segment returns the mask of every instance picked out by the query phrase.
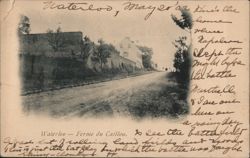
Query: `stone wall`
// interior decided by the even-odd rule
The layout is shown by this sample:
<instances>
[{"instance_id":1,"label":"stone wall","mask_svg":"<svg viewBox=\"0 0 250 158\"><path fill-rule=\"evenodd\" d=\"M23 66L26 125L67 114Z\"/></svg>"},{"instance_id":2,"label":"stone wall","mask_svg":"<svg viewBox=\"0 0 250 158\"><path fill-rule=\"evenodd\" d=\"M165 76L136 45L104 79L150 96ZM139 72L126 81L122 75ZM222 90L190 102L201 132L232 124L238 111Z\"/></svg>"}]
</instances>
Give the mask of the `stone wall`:
<instances>
[{"instance_id":1,"label":"stone wall","mask_svg":"<svg viewBox=\"0 0 250 158\"><path fill-rule=\"evenodd\" d=\"M22 54L39 55L43 55L53 57L68 57L81 54L82 34L81 32L63 32L59 33L53 33L50 35L46 33L36 34L21 35L20 38L20 53ZM56 51L55 51L51 45L51 40L52 40L61 44L60 48ZM60 37L57 39L50 39L54 36L53 35Z\"/></svg>"}]
</instances>

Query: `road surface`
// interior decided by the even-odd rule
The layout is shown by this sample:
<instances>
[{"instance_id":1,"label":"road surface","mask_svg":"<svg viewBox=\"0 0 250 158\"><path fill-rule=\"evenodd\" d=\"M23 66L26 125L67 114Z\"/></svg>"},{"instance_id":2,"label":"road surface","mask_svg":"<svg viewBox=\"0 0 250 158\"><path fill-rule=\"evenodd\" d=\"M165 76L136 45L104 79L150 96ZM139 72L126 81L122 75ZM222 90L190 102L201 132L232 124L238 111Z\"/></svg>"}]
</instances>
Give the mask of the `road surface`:
<instances>
[{"instance_id":1,"label":"road surface","mask_svg":"<svg viewBox=\"0 0 250 158\"><path fill-rule=\"evenodd\" d=\"M155 72L152 73L134 77L130 77L118 80L103 82L95 84L58 90L23 96L24 106L25 111L29 113L44 114L48 114L54 117L67 117L78 116L82 117L109 116L126 116L133 115L137 113L140 114L144 107L149 109L152 107L145 107L150 105L142 105L146 102L151 102L150 104L155 104L150 101L154 98L158 100L154 94L162 91L162 87L170 84L166 78L167 72ZM146 111L144 114L148 113ZM167 108L170 109L171 107Z\"/></svg>"}]
</instances>

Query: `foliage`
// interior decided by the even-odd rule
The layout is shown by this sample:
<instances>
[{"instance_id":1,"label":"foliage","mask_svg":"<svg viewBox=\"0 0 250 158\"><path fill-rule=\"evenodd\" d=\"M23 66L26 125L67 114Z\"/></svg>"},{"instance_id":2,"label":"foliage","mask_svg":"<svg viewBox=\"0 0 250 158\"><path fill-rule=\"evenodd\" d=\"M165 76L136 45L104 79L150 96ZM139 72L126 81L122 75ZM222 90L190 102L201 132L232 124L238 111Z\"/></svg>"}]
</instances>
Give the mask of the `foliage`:
<instances>
[{"instance_id":1,"label":"foliage","mask_svg":"<svg viewBox=\"0 0 250 158\"><path fill-rule=\"evenodd\" d=\"M24 15L21 15L19 24L18 25L18 33L19 35L24 34L29 34L31 30L30 25L30 21L28 17Z\"/></svg>"},{"instance_id":2,"label":"foliage","mask_svg":"<svg viewBox=\"0 0 250 158\"><path fill-rule=\"evenodd\" d=\"M151 60L152 56L148 54L143 54L142 57L142 61L144 68L146 68L151 69L152 67Z\"/></svg>"},{"instance_id":3,"label":"foliage","mask_svg":"<svg viewBox=\"0 0 250 158\"><path fill-rule=\"evenodd\" d=\"M59 49L63 47L64 43L61 32L62 32L61 28L59 26L56 30L56 31L51 30L53 29L48 29L47 32L47 36L49 44L53 49L54 51L58 51Z\"/></svg>"},{"instance_id":4,"label":"foliage","mask_svg":"<svg viewBox=\"0 0 250 158\"><path fill-rule=\"evenodd\" d=\"M103 63L104 65L107 61L107 58L109 58L111 54L111 52L114 47L110 47L112 46L110 44L106 44L101 38L100 40L98 40L99 45L97 46L97 50L93 52L92 61L100 63L101 67L102 70L103 68Z\"/></svg>"},{"instance_id":5,"label":"foliage","mask_svg":"<svg viewBox=\"0 0 250 158\"><path fill-rule=\"evenodd\" d=\"M81 56L84 60L88 58L91 53L96 51L97 48L96 47L95 43L91 41L89 37L85 36L82 42L81 47Z\"/></svg>"},{"instance_id":6,"label":"foliage","mask_svg":"<svg viewBox=\"0 0 250 158\"><path fill-rule=\"evenodd\" d=\"M174 66L176 70L177 75L176 77L178 82L183 84L184 86L188 86L189 82L189 78L191 65L191 61L190 50L191 52L190 45L189 47L186 43L186 37L179 37L179 39L174 41L176 42L174 43L173 43L176 49L177 49L175 55L174 62Z\"/></svg>"},{"instance_id":7,"label":"foliage","mask_svg":"<svg viewBox=\"0 0 250 158\"><path fill-rule=\"evenodd\" d=\"M192 21L192 17L190 11L186 8L182 8L180 9L181 13L181 17L179 20L176 16L172 15L171 15L173 20L180 28L189 32L192 32L189 30L191 30L193 25Z\"/></svg>"},{"instance_id":8,"label":"foliage","mask_svg":"<svg viewBox=\"0 0 250 158\"><path fill-rule=\"evenodd\" d=\"M152 63L153 65L152 60L152 56L153 52L152 48L149 48L145 46L137 46L142 53L143 53L142 56L142 63L144 67L144 68L151 69L152 69Z\"/></svg>"},{"instance_id":9,"label":"foliage","mask_svg":"<svg viewBox=\"0 0 250 158\"><path fill-rule=\"evenodd\" d=\"M185 87L188 88L190 80L191 62L192 62L191 59L190 50L191 52L191 46L186 43L187 39L187 37L178 37L180 38L173 43L176 49L177 49L175 55L174 62L174 66L176 69L176 78L179 83ZM191 28L192 30L193 24L192 17L190 11L186 8L182 7L181 9L180 7L181 16L182 17L178 19L176 16L172 15L171 15L173 20L177 26L178 26L182 29L190 33L190 37L191 35L192 36ZM192 41L192 37L191 36L191 41Z\"/></svg>"}]
</instances>

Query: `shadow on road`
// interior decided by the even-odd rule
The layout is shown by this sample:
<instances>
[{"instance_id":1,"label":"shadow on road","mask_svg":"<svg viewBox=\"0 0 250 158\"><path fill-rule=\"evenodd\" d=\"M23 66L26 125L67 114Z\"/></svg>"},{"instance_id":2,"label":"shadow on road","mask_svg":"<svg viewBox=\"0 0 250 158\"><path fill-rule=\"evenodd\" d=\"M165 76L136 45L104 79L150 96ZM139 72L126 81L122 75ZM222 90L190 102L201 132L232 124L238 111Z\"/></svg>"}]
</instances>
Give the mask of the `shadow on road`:
<instances>
[{"instance_id":1,"label":"shadow on road","mask_svg":"<svg viewBox=\"0 0 250 158\"><path fill-rule=\"evenodd\" d=\"M119 116L124 117L128 117L140 120L146 118L177 118L180 116L184 116L189 113L189 108L187 100L188 90L179 85L174 78L169 73L163 72L159 72L146 75L140 76L114 81L107 82L96 85L92 85L68 89L64 89L59 91L45 92L40 94L36 94L28 96L24 99L27 113L32 112L44 114L48 114L52 117L61 118L83 117L84 118L95 118L114 117Z\"/></svg>"},{"instance_id":2,"label":"shadow on road","mask_svg":"<svg viewBox=\"0 0 250 158\"><path fill-rule=\"evenodd\" d=\"M184 88L182 86L178 85L176 81L168 74L161 82L152 83L141 89L137 91L133 92L127 92L123 94L123 96L118 97L114 100L110 101L104 101L96 104L89 109L83 108L78 114L78 116L91 115L91 117L111 117L115 115L130 117L134 119L138 120L146 118L172 118L172 119L187 115L189 111L189 105L188 107L187 97L188 91ZM119 110L114 110L114 106Z\"/></svg>"}]
</instances>

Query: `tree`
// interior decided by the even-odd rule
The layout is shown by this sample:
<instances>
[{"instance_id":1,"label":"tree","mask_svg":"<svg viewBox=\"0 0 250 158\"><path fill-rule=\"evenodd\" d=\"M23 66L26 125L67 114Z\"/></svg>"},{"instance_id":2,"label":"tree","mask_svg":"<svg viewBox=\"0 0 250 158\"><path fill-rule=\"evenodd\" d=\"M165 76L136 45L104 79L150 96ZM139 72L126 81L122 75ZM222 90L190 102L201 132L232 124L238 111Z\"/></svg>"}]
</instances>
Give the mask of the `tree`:
<instances>
[{"instance_id":1,"label":"tree","mask_svg":"<svg viewBox=\"0 0 250 158\"><path fill-rule=\"evenodd\" d=\"M173 20L177 26L186 31L189 32L191 40L190 44L189 45L185 42L187 42L187 37L181 37L173 43L176 48L177 49L175 53L174 64L173 66L176 68L176 75L177 81L183 85L187 88L188 88L190 78L191 64L191 54L190 56L192 41L192 30L193 24L192 17L190 11L186 8L182 7L181 9L180 7L181 16L182 17L178 19L176 16L172 15L171 15Z\"/></svg>"},{"instance_id":2,"label":"tree","mask_svg":"<svg viewBox=\"0 0 250 158\"><path fill-rule=\"evenodd\" d=\"M90 40L91 39L87 36L86 35L83 39L81 46L81 56L84 61L86 61L86 60L89 56L90 54L96 52L97 50L97 48L94 42Z\"/></svg>"},{"instance_id":3,"label":"tree","mask_svg":"<svg viewBox=\"0 0 250 158\"><path fill-rule=\"evenodd\" d=\"M175 55L174 62L174 66L176 70L177 76L176 75L177 79L178 82L183 84L186 86L188 86L189 82L190 71L191 67L191 57L190 52L191 48L186 43L187 38L185 37L178 37L180 38L173 43L176 49L177 49Z\"/></svg>"},{"instance_id":4,"label":"tree","mask_svg":"<svg viewBox=\"0 0 250 158\"><path fill-rule=\"evenodd\" d=\"M28 17L24 15L21 15L19 24L18 25L18 33L19 35L24 34L29 34L31 30L30 25L30 21Z\"/></svg>"},{"instance_id":5,"label":"tree","mask_svg":"<svg viewBox=\"0 0 250 158\"><path fill-rule=\"evenodd\" d=\"M109 58L111 54L112 49L113 48L109 46L111 45L105 43L102 39L99 39L98 41L99 45L97 46L97 50L93 52L92 61L100 63L101 67L101 69L103 69L103 65L107 63L107 58Z\"/></svg>"},{"instance_id":6,"label":"tree","mask_svg":"<svg viewBox=\"0 0 250 158\"><path fill-rule=\"evenodd\" d=\"M175 16L173 14L171 15L173 20L176 24L177 25L182 29L190 33L191 33L191 30L193 25L192 18L190 11L186 8L180 8L181 14L181 18L179 19Z\"/></svg>"},{"instance_id":7,"label":"tree","mask_svg":"<svg viewBox=\"0 0 250 158\"><path fill-rule=\"evenodd\" d=\"M173 44L177 50L176 51L174 61L174 66L177 72L181 72L181 68L184 61L185 61L184 54L185 52L186 54L187 46L185 42L186 38L187 37L179 37L179 38L177 41L176 39L174 43L173 41Z\"/></svg>"},{"instance_id":8,"label":"tree","mask_svg":"<svg viewBox=\"0 0 250 158\"><path fill-rule=\"evenodd\" d=\"M145 68L150 69L154 68L152 66L152 56L153 52L152 48L149 48L145 46L137 46L142 53L143 53L142 56L142 63L144 67Z\"/></svg>"},{"instance_id":9,"label":"tree","mask_svg":"<svg viewBox=\"0 0 250 158\"><path fill-rule=\"evenodd\" d=\"M47 36L49 44L53 49L54 51L58 51L59 49L63 47L64 41L63 42L62 32L60 27L58 27L55 32L51 29L48 29L47 32Z\"/></svg>"}]
</instances>

